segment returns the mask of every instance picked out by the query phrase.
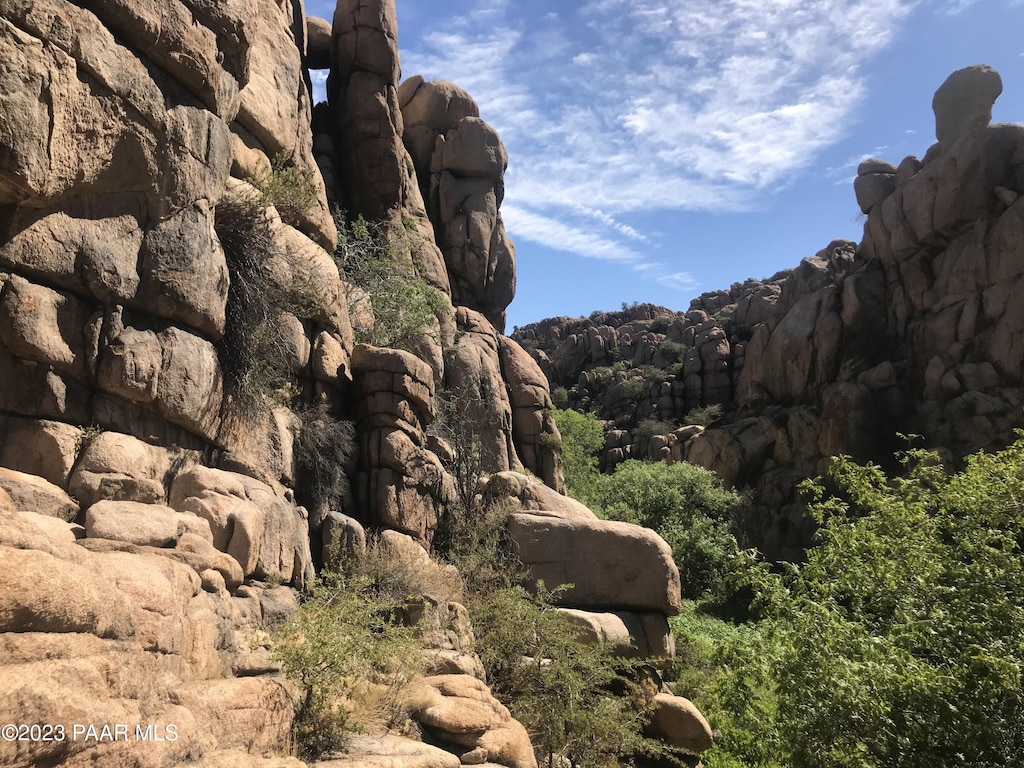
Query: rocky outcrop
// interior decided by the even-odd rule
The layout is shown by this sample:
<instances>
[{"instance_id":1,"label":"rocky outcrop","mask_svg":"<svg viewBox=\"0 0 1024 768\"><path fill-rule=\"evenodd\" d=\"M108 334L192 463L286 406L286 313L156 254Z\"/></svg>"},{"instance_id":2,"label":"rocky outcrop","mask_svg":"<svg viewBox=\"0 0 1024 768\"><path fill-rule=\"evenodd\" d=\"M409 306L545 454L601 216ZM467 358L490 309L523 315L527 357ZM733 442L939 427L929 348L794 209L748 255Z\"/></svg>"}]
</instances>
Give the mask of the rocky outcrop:
<instances>
[{"instance_id":1,"label":"rocky outcrop","mask_svg":"<svg viewBox=\"0 0 1024 768\"><path fill-rule=\"evenodd\" d=\"M425 428L434 420L434 388L432 372L426 364L408 352L357 345L353 354L354 389L360 439L360 462L356 483L358 507L371 511L372 518L363 522L405 532L428 546L441 511L455 496L454 482L435 453L428 449Z\"/></svg>"},{"instance_id":2,"label":"rocky outcrop","mask_svg":"<svg viewBox=\"0 0 1024 768\"><path fill-rule=\"evenodd\" d=\"M536 768L537 763L529 737L524 727L510 715L508 709L495 699L486 685L476 678L468 675L439 675L426 678L410 696L414 707L413 716L433 738L443 744L452 745L452 750L459 754L463 764L491 763L516 768Z\"/></svg>"},{"instance_id":3,"label":"rocky outcrop","mask_svg":"<svg viewBox=\"0 0 1024 768\"><path fill-rule=\"evenodd\" d=\"M500 218L506 151L470 98L453 85L412 79L401 88L394 4L388 0L340 0L332 23L305 18L301 2L234 0L226 3L13 1L0 4L0 52L10 81L0 96L0 580L2 722L129 724L165 741L143 753L132 738L0 744L4 764L301 766L284 752L298 696L270 655L266 632L291 616L316 570L366 550L367 530L424 560L438 518L486 473L520 502L528 536L539 536L530 520L559 528L559 570L580 580L572 599L580 616L617 611L635 654L670 657L665 614L678 608L678 581L663 543L630 526L605 524L561 494L560 443L546 377L525 351L503 334L505 310L515 291L514 250ZM528 735L484 686L466 610L456 602L426 595L405 607L410 621L420 617L430 670L416 718L445 751L388 738L354 745L359 765L536 765ZM349 312L350 287L332 257L337 237L331 206L381 223L398 277L418 275L443 296L434 322L404 351L356 344L356 328L367 324L366 298ZM309 67L330 69L329 103L311 108ZM457 417L464 442L448 442L431 424L440 410ZM458 451L468 447L477 462L471 477L453 478ZM607 554L619 545L637 560Z\"/></svg>"},{"instance_id":4,"label":"rocky outcrop","mask_svg":"<svg viewBox=\"0 0 1024 768\"><path fill-rule=\"evenodd\" d=\"M751 535L770 557L795 558L812 542L813 525L804 518L794 487L801 478L821 472L825 458L841 452L878 462L900 446L895 434L918 434L951 460L979 449L1003 446L1021 424L1024 381L1019 340L1024 324L1012 298L1024 275L1024 202L1024 126L989 125L992 104L1002 88L998 74L985 66L955 72L935 95L937 143L919 160L911 155L895 165L874 158L861 164L855 184L856 199L867 216L862 243L834 241L794 269L697 297L687 313L658 312L659 318L613 313L572 321L561 318L518 329L512 336L532 350L554 386L565 387L569 406L596 410L607 424L603 464L607 469L627 457L687 460L715 470L727 485L753 488L761 514Z\"/></svg>"},{"instance_id":5,"label":"rocky outcrop","mask_svg":"<svg viewBox=\"0 0 1024 768\"><path fill-rule=\"evenodd\" d=\"M508 161L507 153L496 131L480 118L478 106L465 91L446 81L427 82L417 76L403 82L398 94L407 129L403 137L420 181L421 191L449 272L453 303L481 311L498 331L504 332L505 310L515 293L515 250L506 233L498 210L504 195L503 177Z\"/></svg>"}]
</instances>

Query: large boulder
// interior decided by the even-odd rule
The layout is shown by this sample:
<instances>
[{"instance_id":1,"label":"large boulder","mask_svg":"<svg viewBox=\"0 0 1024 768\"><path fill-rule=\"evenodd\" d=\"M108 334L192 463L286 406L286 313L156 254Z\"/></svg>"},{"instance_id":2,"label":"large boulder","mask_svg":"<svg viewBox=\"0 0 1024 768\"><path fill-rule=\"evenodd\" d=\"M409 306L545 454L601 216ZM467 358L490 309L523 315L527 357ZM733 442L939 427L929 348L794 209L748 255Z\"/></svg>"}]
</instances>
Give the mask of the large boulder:
<instances>
[{"instance_id":1,"label":"large boulder","mask_svg":"<svg viewBox=\"0 0 1024 768\"><path fill-rule=\"evenodd\" d=\"M681 605L679 574L667 544L654 532L628 523L598 520L564 519L536 514L514 513L508 517L507 526L533 581L543 581L548 590L568 583L573 586L557 594L557 602L563 606L613 608L627 610L660 612L667 615L678 615Z\"/></svg>"},{"instance_id":2,"label":"large boulder","mask_svg":"<svg viewBox=\"0 0 1024 768\"><path fill-rule=\"evenodd\" d=\"M992 106L1002 91L1002 81L998 71L986 65L977 65L958 70L950 75L934 94L932 105L936 122L936 137L939 143L940 152L944 152L962 136L970 131L988 126L992 117Z\"/></svg>"}]
</instances>

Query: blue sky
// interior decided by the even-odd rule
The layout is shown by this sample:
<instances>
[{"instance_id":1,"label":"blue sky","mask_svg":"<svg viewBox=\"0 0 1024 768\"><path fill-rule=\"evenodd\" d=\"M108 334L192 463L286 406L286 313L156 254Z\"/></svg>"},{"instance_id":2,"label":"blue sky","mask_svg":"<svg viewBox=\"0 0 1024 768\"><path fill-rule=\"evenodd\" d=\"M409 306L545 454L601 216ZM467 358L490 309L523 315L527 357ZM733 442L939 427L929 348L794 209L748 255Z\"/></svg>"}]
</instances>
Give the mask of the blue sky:
<instances>
[{"instance_id":1,"label":"blue sky","mask_svg":"<svg viewBox=\"0 0 1024 768\"><path fill-rule=\"evenodd\" d=\"M508 329L549 316L587 314L639 300L684 310L695 295L794 266L838 236L859 240L862 229L851 183L859 161L873 155L897 164L907 154L922 156L934 140L932 93L953 70L980 62L998 68L1005 88L994 108L994 121L1024 123L1024 0L547 0L397 0L402 75L451 80L466 88L479 103L482 117L498 129L510 155L502 215L517 248L518 293L508 312ZM332 18L333 3L307 0L307 13Z\"/></svg>"}]
</instances>

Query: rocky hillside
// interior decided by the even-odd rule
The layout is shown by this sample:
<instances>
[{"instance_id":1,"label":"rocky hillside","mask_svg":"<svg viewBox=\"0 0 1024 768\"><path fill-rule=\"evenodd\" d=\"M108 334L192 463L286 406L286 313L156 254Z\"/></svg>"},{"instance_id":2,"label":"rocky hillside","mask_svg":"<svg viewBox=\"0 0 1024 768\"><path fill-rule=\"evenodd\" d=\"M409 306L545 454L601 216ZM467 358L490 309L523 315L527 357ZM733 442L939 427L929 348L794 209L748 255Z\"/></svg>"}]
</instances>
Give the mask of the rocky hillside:
<instances>
[{"instance_id":1,"label":"rocky hillside","mask_svg":"<svg viewBox=\"0 0 1024 768\"><path fill-rule=\"evenodd\" d=\"M606 421L605 469L628 457L691 461L714 470L728 486L753 489L757 513L755 537L770 557L793 558L809 543L812 531L793 488L802 479L820 471L824 459L841 452L884 462L900 444L896 433L917 434L951 460L978 449L1004 446L1024 423L1024 367L1021 344L1024 316L1015 298L1024 281L1024 126L990 125L992 104L1003 88L998 72L980 65L953 73L934 95L937 140L920 159L910 156L895 165L874 158L860 164L854 192L866 219L862 242L835 241L791 270L699 296L683 314L646 306L577 320L551 319L518 329L513 337L532 351L554 388L565 387L568 406L593 411Z\"/></svg>"},{"instance_id":2,"label":"rocky hillside","mask_svg":"<svg viewBox=\"0 0 1024 768\"><path fill-rule=\"evenodd\" d=\"M515 255L500 218L506 151L468 94L449 82L401 81L393 1L340 0L332 23L305 17L299 0L69 2L62 0L0 2L0 54L8 77L0 102L0 575L0 723L54 724L50 737L0 741L3 765L300 766L286 754L297 692L272 656L266 631L294 613L301 590L338 551L359 552L368 529L397 549L429 550L439 518L458 511L459 493L484 478L487 497L506 501L507 525L534 577L576 586L558 597L595 636L619 638L661 665L674 653L666 616L679 611L679 576L666 544L650 531L602 520L562 495L559 443L546 377L526 351L503 333L505 310L515 291ZM471 630L444 617L465 615L457 606L437 605L423 703L414 714L424 738L445 750L394 736L354 741L355 755L329 765L536 765L527 734L490 695L471 656ZM374 325L373 301L333 258L338 234L332 208L375 223L385 239L392 279L426 284L435 296L429 321L400 349L357 343ZM708 725L685 699L658 696L660 734L667 742L702 749L711 744ZM309 68L330 69L328 103L311 105ZM473 476L459 470L466 447L449 435L471 437ZM70 738L74 724L95 726L97 738ZM459 428L433 429L432 422L455 413Z\"/></svg>"}]
</instances>

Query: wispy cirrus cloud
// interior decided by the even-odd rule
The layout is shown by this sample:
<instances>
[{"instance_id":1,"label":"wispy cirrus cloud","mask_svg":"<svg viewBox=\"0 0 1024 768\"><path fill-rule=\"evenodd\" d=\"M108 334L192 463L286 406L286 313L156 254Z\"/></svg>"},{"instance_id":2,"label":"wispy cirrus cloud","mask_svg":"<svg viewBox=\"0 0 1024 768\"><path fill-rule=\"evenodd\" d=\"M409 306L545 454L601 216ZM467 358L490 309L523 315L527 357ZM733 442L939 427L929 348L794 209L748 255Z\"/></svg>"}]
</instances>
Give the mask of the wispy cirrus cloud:
<instances>
[{"instance_id":1,"label":"wispy cirrus cloud","mask_svg":"<svg viewBox=\"0 0 1024 768\"><path fill-rule=\"evenodd\" d=\"M511 235L586 257L623 262L665 285L693 289L689 274L650 256L658 239L633 221L641 213L748 209L758 193L785 186L823 150L841 139L866 92L860 65L890 44L895 30L919 0L778 0L769 4L744 0L586 0L541 17L528 17L522 4L483 2L487 20L476 11L451 19L441 19L418 40L401 39L404 73L456 81L478 100L482 116L498 129L511 154L504 214ZM686 253L673 255L686 264Z\"/></svg>"}]
</instances>

